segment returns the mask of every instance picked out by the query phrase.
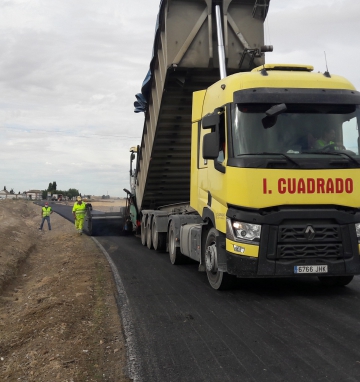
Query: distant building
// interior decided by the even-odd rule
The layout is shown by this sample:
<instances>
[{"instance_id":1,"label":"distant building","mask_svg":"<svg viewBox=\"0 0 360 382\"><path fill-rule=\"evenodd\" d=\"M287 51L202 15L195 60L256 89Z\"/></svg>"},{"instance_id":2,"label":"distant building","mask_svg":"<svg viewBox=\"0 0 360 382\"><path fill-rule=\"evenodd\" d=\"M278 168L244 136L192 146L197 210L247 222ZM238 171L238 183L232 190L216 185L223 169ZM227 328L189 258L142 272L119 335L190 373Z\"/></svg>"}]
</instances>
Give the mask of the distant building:
<instances>
[{"instance_id":1,"label":"distant building","mask_svg":"<svg viewBox=\"0 0 360 382\"><path fill-rule=\"evenodd\" d=\"M1 190L0 193L0 199L5 199L11 196L10 192L9 192L6 190Z\"/></svg>"},{"instance_id":2,"label":"distant building","mask_svg":"<svg viewBox=\"0 0 360 382\"><path fill-rule=\"evenodd\" d=\"M27 199L38 200L42 200L42 191L40 190L31 190L26 192L26 197Z\"/></svg>"}]
</instances>

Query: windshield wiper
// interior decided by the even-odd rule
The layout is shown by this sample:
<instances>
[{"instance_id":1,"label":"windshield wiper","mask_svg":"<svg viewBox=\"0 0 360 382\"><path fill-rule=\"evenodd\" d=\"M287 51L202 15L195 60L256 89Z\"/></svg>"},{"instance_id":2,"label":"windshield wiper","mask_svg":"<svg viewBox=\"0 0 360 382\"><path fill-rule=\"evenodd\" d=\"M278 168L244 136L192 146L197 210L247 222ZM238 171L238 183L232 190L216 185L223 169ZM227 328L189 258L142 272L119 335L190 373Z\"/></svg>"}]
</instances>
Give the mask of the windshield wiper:
<instances>
[{"instance_id":1,"label":"windshield wiper","mask_svg":"<svg viewBox=\"0 0 360 382\"><path fill-rule=\"evenodd\" d=\"M350 159L353 162L359 167L360 167L360 163L353 157L349 154L344 152L329 152L309 151L302 151L303 154L307 154L324 155L332 155L339 156L343 155Z\"/></svg>"},{"instance_id":2,"label":"windshield wiper","mask_svg":"<svg viewBox=\"0 0 360 382\"><path fill-rule=\"evenodd\" d=\"M286 160L292 163L297 167L299 168L301 167L297 162L287 155L283 153L275 152L261 152L263 153L258 153L240 154L236 156L249 155L276 155L284 157Z\"/></svg>"},{"instance_id":3,"label":"windshield wiper","mask_svg":"<svg viewBox=\"0 0 360 382\"><path fill-rule=\"evenodd\" d=\"M296 165L296 167L300 168L300 167L299 163L298 163L290 157L287 155L283 153L273 152L264 152L260 154L263 155L279 155L283 157L287 160L295 165Z\"/></svg>"}]
</instances>

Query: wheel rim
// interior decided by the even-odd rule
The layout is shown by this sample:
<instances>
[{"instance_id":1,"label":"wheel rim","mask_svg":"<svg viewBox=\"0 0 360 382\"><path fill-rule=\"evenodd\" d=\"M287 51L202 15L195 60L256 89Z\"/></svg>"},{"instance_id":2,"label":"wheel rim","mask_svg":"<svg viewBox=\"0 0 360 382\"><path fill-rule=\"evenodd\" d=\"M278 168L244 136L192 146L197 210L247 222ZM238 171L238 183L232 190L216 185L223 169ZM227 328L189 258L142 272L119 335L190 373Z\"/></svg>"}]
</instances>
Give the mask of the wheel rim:
<instances>
[{"instance_id":1,"label":"wheel rim","mask_svg":"<svg viewBox=\"0 0 360 382\"><path fill-rule=\"evenodd\" d=\"M170 258L172 263L174 263L175 259L175 247L174 234L173 230L170 230L169 237L169 252Z\"/></svg>"},{"instance_id":2,"label":"wheel rim","mask_svg":"<svg viewBox=\"0 0 360 382\"><path fill-rule=\"evenodd\" d=\"M216 247L215 243L210 243L212 244L208 246L205 255L205 261L206 269L207 271L212 273L215 274L217 273L217 254Z\"/></svg>"},{"instance_id":3,"label":"wheel rim","mask_svg":"<svg viewBox=\"0 0 360 382\"><path fill-rule=\"evenodd\" d=\"M151 230L149 225L146 230L146 233L147 243L151 243Z\"/></svg>"},{"instance_id":4,"label":"wheel rim","mask_svg":"<svg viewBox=\"0 0 360 382\"><path fill-rule=\"evenodd\" d=\"M152 225L151 220L150 222L148 218L148 223L146 227L146 244L149 249L153 249L152 236L151 223Z\"/></svg>"}]
</instances>

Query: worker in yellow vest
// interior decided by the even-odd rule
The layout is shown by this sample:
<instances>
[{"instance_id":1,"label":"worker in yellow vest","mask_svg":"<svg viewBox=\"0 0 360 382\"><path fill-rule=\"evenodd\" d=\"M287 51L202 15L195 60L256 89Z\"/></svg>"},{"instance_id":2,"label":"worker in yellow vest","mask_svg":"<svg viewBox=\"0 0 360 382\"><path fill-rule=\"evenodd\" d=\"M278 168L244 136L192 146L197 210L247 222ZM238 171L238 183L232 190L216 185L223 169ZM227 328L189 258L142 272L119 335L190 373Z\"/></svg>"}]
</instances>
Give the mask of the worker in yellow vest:
<instances>
[{"instance_id":1,"label":"worker in yellow vest","mask_svg":"<svg viewBox=\"0 0 360 382\"><path fill-rule=\"evenodd\" d=\"M82 233L85 215L86 213L86 203L83 202L81 196L78 196L76 201L73 207L72 211L74 218L75 223L75 227L79 235L83 234Z\"/></svg>"},{"instance_id":2,"label":"worker in yellow vest","mask_svg":"<svg viewBox=\"0 0 360 382\"><path fill-rule=\"evenodd\" d=\"M41 226L40 224L39 230L42 230L45 220L46 220L48 225L48 229L51 230L50 216L53 212L51 207L50 206L49 207L47 202L46 201L44 207L42 207L41 215L42 219Z\"/></svg>"}]
</instances>

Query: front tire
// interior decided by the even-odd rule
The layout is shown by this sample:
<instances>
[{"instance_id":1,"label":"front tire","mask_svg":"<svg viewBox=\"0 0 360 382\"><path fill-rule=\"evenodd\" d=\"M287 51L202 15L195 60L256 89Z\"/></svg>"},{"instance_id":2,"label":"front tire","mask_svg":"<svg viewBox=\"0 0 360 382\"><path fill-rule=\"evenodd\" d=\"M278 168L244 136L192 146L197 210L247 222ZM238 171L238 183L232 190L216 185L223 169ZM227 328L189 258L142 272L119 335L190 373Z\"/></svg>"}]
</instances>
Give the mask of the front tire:
<instances>
[{"instance_id":1,"label":"front tire","mask_svg":"<svg viewBox=\"0 0 360 382\"><path fill-rule=\"evenodd\" d=\"M230 289L234 287L236 282L236 277L225 272L218 270L218 258L216 244L216 239L219 233L215 228L211 228L207 236L205 247L205 261L207 277L210 284L213 289L219 290L223 290Z\"/></svg>"},{"instance_id":2,"label":"front tire","mask_svg":"<svg viewBox=\"0 0 360 382\"><path fill-rule=\"evenodd\" d=\"M329 287L344 286L348 285L353 279L355 277L352 275L350 276L331 276L327 277L323 276L319 276L318 278L322 285Z\"/></svg>"}]
</instances>

